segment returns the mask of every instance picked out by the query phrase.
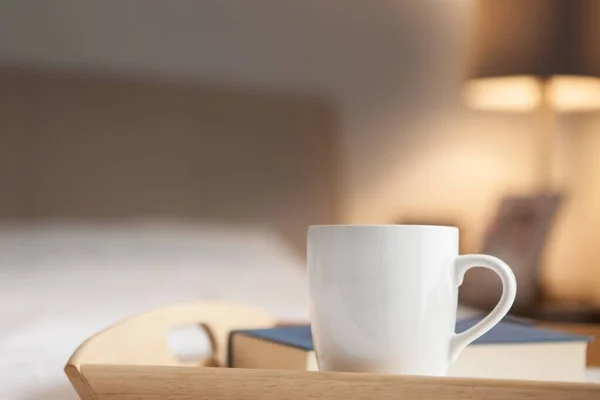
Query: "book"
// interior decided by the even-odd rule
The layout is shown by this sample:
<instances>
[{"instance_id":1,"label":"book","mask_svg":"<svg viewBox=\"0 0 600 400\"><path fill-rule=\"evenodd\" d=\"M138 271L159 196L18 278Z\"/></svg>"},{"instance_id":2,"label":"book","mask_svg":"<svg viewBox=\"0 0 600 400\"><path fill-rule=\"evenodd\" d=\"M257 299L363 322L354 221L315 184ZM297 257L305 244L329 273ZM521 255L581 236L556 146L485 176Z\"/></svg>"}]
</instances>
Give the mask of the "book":
<instances>
[{"instance_id":1,"label":"book","mask_svg":"<svg viewBox=\"0 0 600 400\"><path fill-rule=\"evenodd\" d=\"M535 380L573 382L586 381L586 350L591 337L535 327L531 324L505 319L464 349L450 368L449 376L458 377L500 379ZM259 329L238 330L230 333L228 355L229 368L252 368L319 371L313 346L310 325L299 325ZM457 322L456 332L461 332L478 323L479 318L471 318Z\"/></svg>"}]
</instances>

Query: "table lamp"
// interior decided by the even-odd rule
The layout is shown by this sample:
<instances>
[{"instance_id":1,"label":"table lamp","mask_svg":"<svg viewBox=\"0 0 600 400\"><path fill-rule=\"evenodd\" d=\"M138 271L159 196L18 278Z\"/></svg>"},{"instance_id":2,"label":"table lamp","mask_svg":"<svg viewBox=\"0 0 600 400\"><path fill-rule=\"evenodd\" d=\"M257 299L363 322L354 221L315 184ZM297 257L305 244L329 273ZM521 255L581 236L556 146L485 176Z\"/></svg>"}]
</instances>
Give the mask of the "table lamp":
<instances>
[{"instance_id":1,"label":"table lamp","mask_svg":"<svg viewBox=\"0 0 600 400\"><path fill-rule=\"evenodd\" d=\"M557 114L596 110L600 109L600 0L478 0L476 6L472 46L467 66L467 75L463 93L466 104L473 109L512 112L536 112L539 116L541 125L538 132L537 157L539 162L537 176L540 192L553 192L553 148Z\"/></svg>"}]
</instances>

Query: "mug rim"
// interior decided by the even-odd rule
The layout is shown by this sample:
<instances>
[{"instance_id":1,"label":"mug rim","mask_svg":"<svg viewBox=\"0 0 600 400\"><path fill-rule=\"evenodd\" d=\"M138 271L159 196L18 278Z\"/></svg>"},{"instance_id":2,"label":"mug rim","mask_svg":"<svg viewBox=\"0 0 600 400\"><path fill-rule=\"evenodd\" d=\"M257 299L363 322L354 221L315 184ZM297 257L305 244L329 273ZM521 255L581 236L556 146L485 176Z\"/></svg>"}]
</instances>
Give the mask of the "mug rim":
<instances>
[{"instance_id":1,"label":"mug rim","mask_svg":"<svg viewBox=\"0 0 600 400\"><path fill-rule=\"evenodd\" d=\"M309 229L323 229L346 228L408 228L431 229L445 229L458 230L459 228L453 225L441 225L413 224L324 224L322 225L309 225Z\"/></svg>"}]
</instances>

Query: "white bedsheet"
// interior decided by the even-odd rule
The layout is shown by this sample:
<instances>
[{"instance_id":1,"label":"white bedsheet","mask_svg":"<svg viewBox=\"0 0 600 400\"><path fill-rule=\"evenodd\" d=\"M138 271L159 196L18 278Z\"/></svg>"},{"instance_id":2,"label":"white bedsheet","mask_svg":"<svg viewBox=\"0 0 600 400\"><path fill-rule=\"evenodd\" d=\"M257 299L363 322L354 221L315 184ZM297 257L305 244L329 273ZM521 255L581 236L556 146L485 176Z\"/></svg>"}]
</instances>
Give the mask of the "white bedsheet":
<instances>
[{"instance_id":1,"label":"white bedsheet","mask_svg":"<svg viewBox=\"0 0 600 400\"><path fill-rule=\"evenodd\" d=\"M237 229L222 227L195 227L158 224L121 226L51 225L0 229L0 400L77 399L63 372L64 363L77 346L88 337L118 320L151 308L188 301L206 299L222 299L260 307L280 319L304 320L308 318L306 284L303 261L280 237L265 229Z\"/></svg>"}]
</instances>

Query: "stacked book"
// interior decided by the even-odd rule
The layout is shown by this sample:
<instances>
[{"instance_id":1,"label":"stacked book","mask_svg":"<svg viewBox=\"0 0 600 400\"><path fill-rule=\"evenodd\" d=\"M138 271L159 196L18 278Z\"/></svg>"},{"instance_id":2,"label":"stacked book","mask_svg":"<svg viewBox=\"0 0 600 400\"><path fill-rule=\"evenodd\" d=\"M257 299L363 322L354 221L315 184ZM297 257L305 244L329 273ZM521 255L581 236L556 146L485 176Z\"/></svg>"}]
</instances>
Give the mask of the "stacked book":
<instances>
[{"instance_id":1,"label":"stacked book","mask_svg":"<svg viewBox=\"0 0 600 400\"><path fill-rule=\"evenodd\" d=\"M586 381L586 352L590 337L571 334L558 331L538 328L529 323L509 320L504 320L463 350L449 372L449 376L500 379L516 379L558 381ZM229 366L235 368L250 368L303 370L316 371L318 368L309 325L299 325L259 329L238 330L230 333L229 342ZM480 319L472 318L457 322L456 331L461 332L476 324Z\"/></svg>"}]
</instances>

